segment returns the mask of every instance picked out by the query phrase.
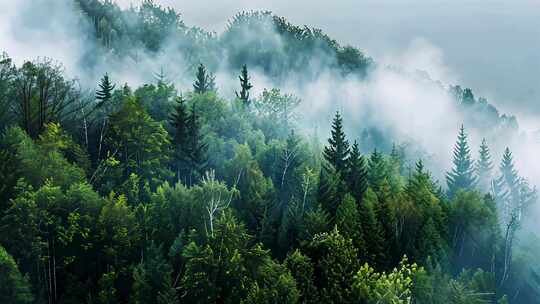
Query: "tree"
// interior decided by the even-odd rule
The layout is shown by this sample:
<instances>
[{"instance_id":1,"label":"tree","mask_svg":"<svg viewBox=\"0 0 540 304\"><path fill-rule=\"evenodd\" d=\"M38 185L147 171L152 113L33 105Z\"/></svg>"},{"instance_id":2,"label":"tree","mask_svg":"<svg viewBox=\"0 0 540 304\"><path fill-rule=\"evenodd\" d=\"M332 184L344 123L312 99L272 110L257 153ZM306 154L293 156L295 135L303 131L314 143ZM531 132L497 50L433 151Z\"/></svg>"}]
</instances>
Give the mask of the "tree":
<instances>
[{"instance_id":1,"label":"tree","mask_svg":"<svg viewBox=\"0 0 540 304\"><path fill-rule=\"evenodd\" d=\"M463 126L461 126L457 142L454 148L453 159L454 168L449 173L448 171L446 177L448 188L448 195L451 199L460 190L466 191L474 189L477 181L474 175L474 169L469 146L467 140L467 135Z\"/></svg>"},{"instance_id":2,"label":"tree","mask_svg":"<svg viewBox=\"0 0 540 304\"><path fill-rule=\"evenodd\" d=\"M399 268L395 268L389 273L384 272L380 273L375 271L371 266L366 263L354 276L353 289L356 296L360 303L364 303L369 304L373 303L388 304L406 304L411 303L413 292L414 281L418 272L424 272L424 269L418 267L415 263L410 264L405 256L400 263Z\"/></svg>"},{"instance_id":3,"label":"tree","mask_svg":"<svg viewBox=\"0 0 540 304\"><path fill-rule=\"evenodd\" d=\"M336 172L344 176L346 172L347 168L347 163L349 156L350 151L349 144L346 138L346 136L343 130L342 118L339 112L336 112L333 122L332 127L331 136L328 140L329 145L324 148L323 155L326 161L331 165L332 165Z\"/></svg>"},{"instance_id":4,"label":"tree","mask_svg":"<svg viewBox=\"0 0 540 304\"><path fill-rule=\"evenodd\" d=\"M25 62L17 72L13 80L13 98L17 103L15 107L15 112L18 117L20 125L32 138L36 138L44 129L46 124L53 122L61 123L64 125L70 123L77 123L76 118L87 105L83 98L75 80L66 80L63 75L63 67L49 59L43 59L43 60L31 62Z\"/></svg>"},{"instance_id":5,"label":"tree","mask_svg":"<svg viewBox=\"0 0 540 304\"><path fill-rule=\"evenodd\" d=\"M366 262L374 267L379 267L384 266L385 256L385 251L384 253L385 245L384 232L375 212L375 208L379 203L376 194L369 187L358 210L360 225L366 246L364 259Z\"/></svg>"},{"instance_id":6,"label":"tree","mask_svg":"<svg viewBox=\"0 0 540 304\"><path fill-rule=\"evenodd\" d=\"M489 148L485 139L483 139L480 147L479 154L479 158L476 164L476 173L478 182L478 186L481 191L486 192L490 192L492 187L492 173L493 165L490 153Z\"/></svg>"},{"instance_id":7,"label":"tree","mask_svg":"<svg viewBox=\"0 0 540 304\"><path fill-rule=\"evenodd\" d=\"M382 153L376 149L375 149L370 156L369 163L369 174L368 172L369 185L374 191L378 192L383 182L386 178L386 174L387 170L386 162Z\"/></svg>"},{"instance_id":8,"label":"tree","mask_svg":"<svg viewBox=\"0 0 540 304\"><path fill-rule=\"evenodd\" d=\"M358 145L356 140L352 146L352 147L349 159L348 160L348 164L347 181L348 187L357 204L361 203L363 196L369 185L368 176L368 171L364 157L360 153Z\"/></svg>"},{"instance_id":9,"label":"tree","mask_svg":"<svg viewBox=\"0 0 540 304\"><path fill-rule=\"evenodd\" d=\"M341 232L345 235L352 239L354 246L360 251L362 256L365 249L366 245L362 228L360 224L360 216L358 210L358 205L354 198L351 194L347 193L344 197L336 212L336 225Z\"/></svg>"},{"instance_id":10,"label":"tree","mask_svg":"<svg viewBox=\"0 0 540 304\"><path fill-rule=\"evenodd\" d=\"M241 100L244 106L249 106L250 102L249 97L249 90L253 88L253 85L249 82L250 78L248 74L247 66L244 64L242 67L241 71L241 75L239 77L240 83L241 85L241 89L240 93L236 92L235 92L237 97Z\"/></svg>"},{"instance_id":11,"label":"tree","mask_svg":"<svg viewBox=\"0 0 540 304\"><path fill-rule=\"evenodd\" d=\"M214 76L207 72L206 68L202 63L197 67L196 80L194 84L193 83L194 92L197 94L203 94L215 90L215 78Z\"/></svg>"},{"instance_id":12,"label":"tree","mask_svg":"<svg viewBox=\"0 0 540 304\"><path fill-rule=\"evenodd\" d=\"M145 251L143 260L135 268L133 272L133 283L131 299L134 304L160 304L158 295L163 294L168 291L166 286L170 284L172 269L163 256L163 250L162 246L156 246L154 242L152 241Z\"/></svg>"},{"instance_id":13,"label":"tree","mask_svg":"<svg viewBox=\"0 0 540 304\"><path fill-rule=\"evenodd\" d=\"M189 167L190 153L189 148L190 132L189 124L192 123L188 111L184 98L181 96L176 98L177 104L169 119L169 122L173 129L172 143L174 144L174 158L175 162L173 166L178 180L179 179L188 174Z\"/></svg>"},{"instance_id":14,"label":"tree","mask_svg":"<svg viewBox=\"0 0 540 304\"><path fill-rule=\"evenodd\" d=\"M109 102L112 98L112 93L114 90L116 86L116 84L112 84L109 77L107 73L106 73L101 80L99 85L99 89L96 92L95 97L97 101L98 99L97 107L101 107Z\"/></svg>"},{"instance_id":15,"label":"tree","mask_svg":"<svg viewBox=\"0 0 540 304\"><path fill-rule=\"evenodd\" d=\"M284 263L291 273L297 285L300 294L299 303L317 303L318 296L318 292L314 280L314 267L310 258L302 253L300 250L296 249L296 250L288 254L286 259L285 259Z\"/></svg>"},{"instance_id":16,"label":"tree","mask_svg":"<svg viewBox=\"0 0 540 304\"><path fill-rule=\"evenodd\" d=\"M351 239L346 237L339 232L336 227L330 232L324 233L316 235L306 248L306 253L312 260L315 266L315 280L320 297L320 303L357 303L352 291L353 276L359 270L358 254L352 243Z\"/></svg>"},{"instance_id":17,"label":"tree","mask_svg":"<svg viewBox=\"0 0 540 304\"><path fill-rule=\"evenodd\" d=\"M508 223L513 214L517 216L517 211L519 207L519 176L517 171L514 166L513 157L509 148L507 147L504 152L499 169L500 171L500 176L495 180L494 185L495 198L502 213L502 217L503 223Z\"/></svg>"},{"instance_id":18,"label":"tree","mask_svg":"<svg viewBox=\"0 0 540 304\"><path fill-rule=\"evenodd\" d=\"M110 123L110 131L106 139L110 155L115 155L119 158L121 165L121 172L124 179L134 174L150 184L155 185L161 181L169 177L171 173L166 166L169 160L169 154L170 140L167 132L161 124L152 119L141 105L140 102L133 97L127 97L118 111L111 113L109 119Z\"/></svg>"},{"instance_id":19,"label":"tree","mask_svg":"<svg viewBox=\"0 0 540 304\"><path fill-rule=\"evenodd\" d=\"M191 110L190 117L189 115L187 123L188 139L188 154L190 169L190 176L189 183L191 184L194 179L201 176L205 170L207 165L207 154L208 146L205 142L203 136L201 133L201 126L199 114L195 104L193 104Z\"/></svg>"},{"instance_id":20,"label":"tree","mask_svg":"<svg viewBox=\"0 0 540 304\"><path fill-rule=\"evenodd\" d=\"M28 278L21 274L15 261L12 256L8 254L6 250L0 245L0 303L21 304L28 304L33 303L34 298L31 292L31 287L28 281Z\"/></svg>"}]
</instances>

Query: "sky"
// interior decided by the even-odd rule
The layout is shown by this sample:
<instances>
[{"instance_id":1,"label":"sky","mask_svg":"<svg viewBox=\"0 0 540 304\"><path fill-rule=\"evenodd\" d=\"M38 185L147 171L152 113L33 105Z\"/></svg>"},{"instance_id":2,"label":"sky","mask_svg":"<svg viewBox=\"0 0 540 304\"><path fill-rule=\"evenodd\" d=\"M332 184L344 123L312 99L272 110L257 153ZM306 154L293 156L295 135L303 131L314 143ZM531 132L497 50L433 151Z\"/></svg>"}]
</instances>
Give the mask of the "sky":
<instances>
[{"instance_id":1,"label":"sky","mask_svg":"<svg viewBox=\"0 0 540 304\"><path fill-rule=\"evenodd\" d=\"M307 25L320 28L343 44L351 44L365 51L378 62L392 63L402 54L414 49L417 43L429 43L441 51L437 55L447 68L444 74L448 79L442 79L469 87L495 104L503 111L519 115L522 125L536 127L540 124L540 48L540 0L513 0L509 1L475 0L442 1L438 0L336 0L332 1L282 0L199 0L195 1L175 0L154 0L166 6L171 6L180 11L187 25L194 25L218 32L224 29L228 19L241 10L270 10L296 24ZM120 5L127 6L134 1L128 0L117 0ZM417 65L422 66L421 60Z\"/></svg>"}]
</instances>

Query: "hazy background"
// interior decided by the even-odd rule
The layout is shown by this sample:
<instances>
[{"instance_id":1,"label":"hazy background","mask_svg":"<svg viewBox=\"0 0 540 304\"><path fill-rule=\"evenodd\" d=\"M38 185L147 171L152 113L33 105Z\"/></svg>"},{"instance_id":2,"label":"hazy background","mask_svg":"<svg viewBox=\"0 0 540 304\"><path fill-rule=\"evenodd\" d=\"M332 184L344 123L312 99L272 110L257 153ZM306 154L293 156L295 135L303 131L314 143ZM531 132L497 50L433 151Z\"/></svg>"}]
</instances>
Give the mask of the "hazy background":
<instances>
[{"instance_id":1,"label":"hazy background","mask_svg":"<svg viewBox=\"0 0 540 304\"><path fill-rule=\"evenodd\" d=\"M239 11L267 9L285 17L293 23L319 27L343 44L351 44L364 50L379 62L392 63L408 49L417 49L411 46L423 41L435 46L442 51L438 55L448 69L445 73L446 80L468 86L497 105L502 111L518 114L522 127L540 129L540 121L537 117L540 113L540 0L471 1L467 0L444 1L438 0L337 0L333 1L283 0L199 0L195 1L159 0L163 5L172 6L179 10L188 25L195 25L218 32L222 31L230 17ZM139 1L118 0L118 3L126 7ZM417 67L422 69L422 57L416 60ZM436 74L436 70L429 73Z\"/></svg>"}]
</instances>

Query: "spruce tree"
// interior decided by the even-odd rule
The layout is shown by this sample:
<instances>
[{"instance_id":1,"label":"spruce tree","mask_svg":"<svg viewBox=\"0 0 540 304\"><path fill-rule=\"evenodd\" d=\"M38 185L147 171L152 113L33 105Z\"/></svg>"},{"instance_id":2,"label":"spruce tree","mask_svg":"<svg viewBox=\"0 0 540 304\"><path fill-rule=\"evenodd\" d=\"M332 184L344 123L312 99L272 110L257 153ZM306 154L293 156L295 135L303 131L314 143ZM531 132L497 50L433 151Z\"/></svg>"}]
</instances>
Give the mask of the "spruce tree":
<instances>
[{"instance_id":1,"label":"spruce tree","mask_svg":"<svg viewBox=\"0 0 540 304\"><path fill-rule=\"evenodd\" d=\"M479 154L479 158L476 165L476 171L478 182L478 186L481 191L487 192L491 190L492 176L493 163L492 162L490 153L489 148L485 139L483 139L480 147Z\"/></svg>"},{"instance_id":2,"label":"spruce tree","mask_svg":"<svg viewBox=\"0 0 540 304\"><path fill-rule=\"evenodd\" d=\"M215 77L209 73L207 71L204 65L200 64L198 67L196 75L196 80L194 84L193 83L194 92L198 94L203 94L210 91L214 91L215 89Z\"/></svg>"},{"instance_id":3,"label":"spruce tree","mask_svg":"<svg viewBox=\"0 0 540 304\"><path fill-rule=\"evenodd\" d=\"M463 126L463 124L459 133L457 142L454 149L453 156L453 161L454 167L446 176L448 188L448 195L451 199L458 191L462 190L466 191L474 189L476 185L476 178L474 175L473 159L472 161L470 150L467 139L467 135Z\"/></svg>"},{"instance_id":4,"label":"spruce tree","mask_svg":"<svg viewBox=\"0 0 540 304\"><path fill-rule=\"evenodd\" d=\"M99 89L95 91L97 92L95 97L97 101L98 99L97 107L101 107L106 104L110 101L112 97L112 93L116 86L116 85L111 83L110 79L107 73L106 73L101 80L99 85Z\"/></svg>"},{"instance_id":5,"label":"spruce tree","mask_svg":"<svg viewBox=\"0 0 540 304\"><path fill-rule=\"evenodd\" d=\"M187 126L189 142L188 143L188 155L190 163L191 170L190 181L190 185L193 180L194 176L196 178L203 175L207 162L207 154L206 156L208 145L204 141L203 136L201 133L201 128L199 115L196 108L196 104L193 104L190 116L189 115Z\"/></svg>"},{"instance_id":6,"label":"spruce tree","mask_svg":"<svg viewBox=\"0 0 540 304\"><path fill-rule=\"evenodd\" d=\"M357 249L362 251L360 254L363 256L363 251L366 245L364 241L364 237L360 225L359 218L358 205L354 198L351 194L347 193L344 197L337 209L336 214L336 224L339 230L342 233L352 239L353 243Z\"/></svg>"},{"instance_id":7,"label":"spruce tree","mask_svg":"<svg viewBox=\"0 0 540 304\"><path fill-rule=\"evenodd\" d=\"M173 136L174 154L175 162L173 166L178 179L180 179L182 175L182 171L186 170L188 159L189 161L189 144L190 136L188 125L190 121L190 117L188 111L184 98L181 96L176 98L177 104L173 112L170 116L169 121L173 129Z\"/></svg>"},{"instance_id":8,"label":"spruce tree","mask_svg":"<svg viewBox=\"0 0 540 304\"><path fill-rule=\"evenodd\" d=\"M382 152L381 154L376 148L370 156L369 165L368 178L370 187L377 192L378 192L381 186L387 175L386 162L384 158Z\"/></svg>"},{"instance_id":9,"label":"spruce tree","mask_svg":"<svg viewBox=\"0 0 540 304\"><path fill-rule=\"evenodd\" d=\"M362 203L358 211L360 224L366 246L366 250L364 259L371 265L375 267L380 267L384 265L385 257L384 253L385 243L382 227L376 216L375 209L378 203L377 195L369 187L366 192Z\"/></svg>"},{"instance_id":10,"label":"spruce tree","mask_svg":"<svg viewBox=\"0 0 540 304\"><path fill-rule=\"evenodd\" d=\"M240 82L241 86L241 90L240 93L236 92L235 92L237 97L241 100L244 106L249 106L250 102L249 99L250 93L249 95L249 90L253 88L253 85L249 82L250 78L248 74L247 66L243 65L241 70L241 74L239 77Z\"/></svg>"},{"instance_id":11,"label":"spruce tree","mask_svg":"<svg viewBox=\"0 0 540 304\"><path fill-rule=\"evenodd\" d=\"M350 191L352 195L358 204L361 203L364 194L368 187L368 172L366 164L364 157L360 154L359 147L356 141L355 141L352 146L351 152L348 161L348 165L347 184Z\"/></svg>"},{"instance_id":12,"label":"spruce tree","mask_svg":"<svg viewBox=\"0 0 540 304\"><path fill-rule=\"evenodd\" d=\"M494 193L497 203L502 207L501 210L503 213L503 219L507 219L515 206L518 204L519 198L519 177L517 171L514 166L512 153L508 147L507 147L504 152L499 169L500 171L500 175L494 182Z\"/></svg>"},{"instance_id":13,"label":"spruce tree","mask_svg":"<svg viewBox=\"0 0 540 304\"><path fill-rule=\"evenodd\" d=\"M336 172L341 174L342 178L346 170L350 151L349 144L346 138L346 136L343 130L342 118L339 112L336 112L332 127L331 136L328 140L329 145L324 148L323 155L327 162L332 165Z\"/></svg>"}]
</instances>

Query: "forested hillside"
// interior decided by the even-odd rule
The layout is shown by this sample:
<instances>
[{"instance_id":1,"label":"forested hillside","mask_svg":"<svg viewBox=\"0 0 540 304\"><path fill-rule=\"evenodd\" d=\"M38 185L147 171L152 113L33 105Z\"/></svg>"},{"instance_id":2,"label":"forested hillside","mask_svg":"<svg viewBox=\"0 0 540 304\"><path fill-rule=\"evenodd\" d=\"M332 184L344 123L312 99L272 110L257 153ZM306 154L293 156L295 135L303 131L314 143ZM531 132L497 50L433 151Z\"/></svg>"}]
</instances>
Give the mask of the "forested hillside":
<instances>
[{"instance_id":1,"label":"forested hillside","mask_svg":"<svg viewBox=\"0 0 540 304\"><path fill-rule=\"evenodd\" d=\"M499 113L494 106L468 88L438 82L422 71L413 74L394 68L382 67L356 47L343 46L316 28L297 26L269 12L243 12L233 17L221 35L185 25L177 11L149 1L125 11L109 0L75 0L72 6L89 47L82 56L80 73L101 74L97 83L89 84L65 73L63 65L52 58L31 58L18 65L5 53L0 59L0 303L126 303L143 304L204 303L464 303L539 303L540 283L537 260L540 250L536 233L526 227L536 220L537 189L517 171L509 140L520 135L516 117ZM459 121L449 139L440 134L440 142L451 141L442 157L413 135L405 138L388 124L386 116L354 112L354 107L339 106L348 95L338 91L349 85L362 87L383 73L420 83L435 96L445 96ZM322 108L328 120L309 110L320 106L293 93L311 91L327 77L346 84L326 90L336 103ZM148 82L131 84L122 78L127 64L146 72ZM482 141L477 145L471 141L471 133ZM448 168L444 158L453 159ZM152 61L154 70L145 69Z\"/></svg>"}]
</instances>

